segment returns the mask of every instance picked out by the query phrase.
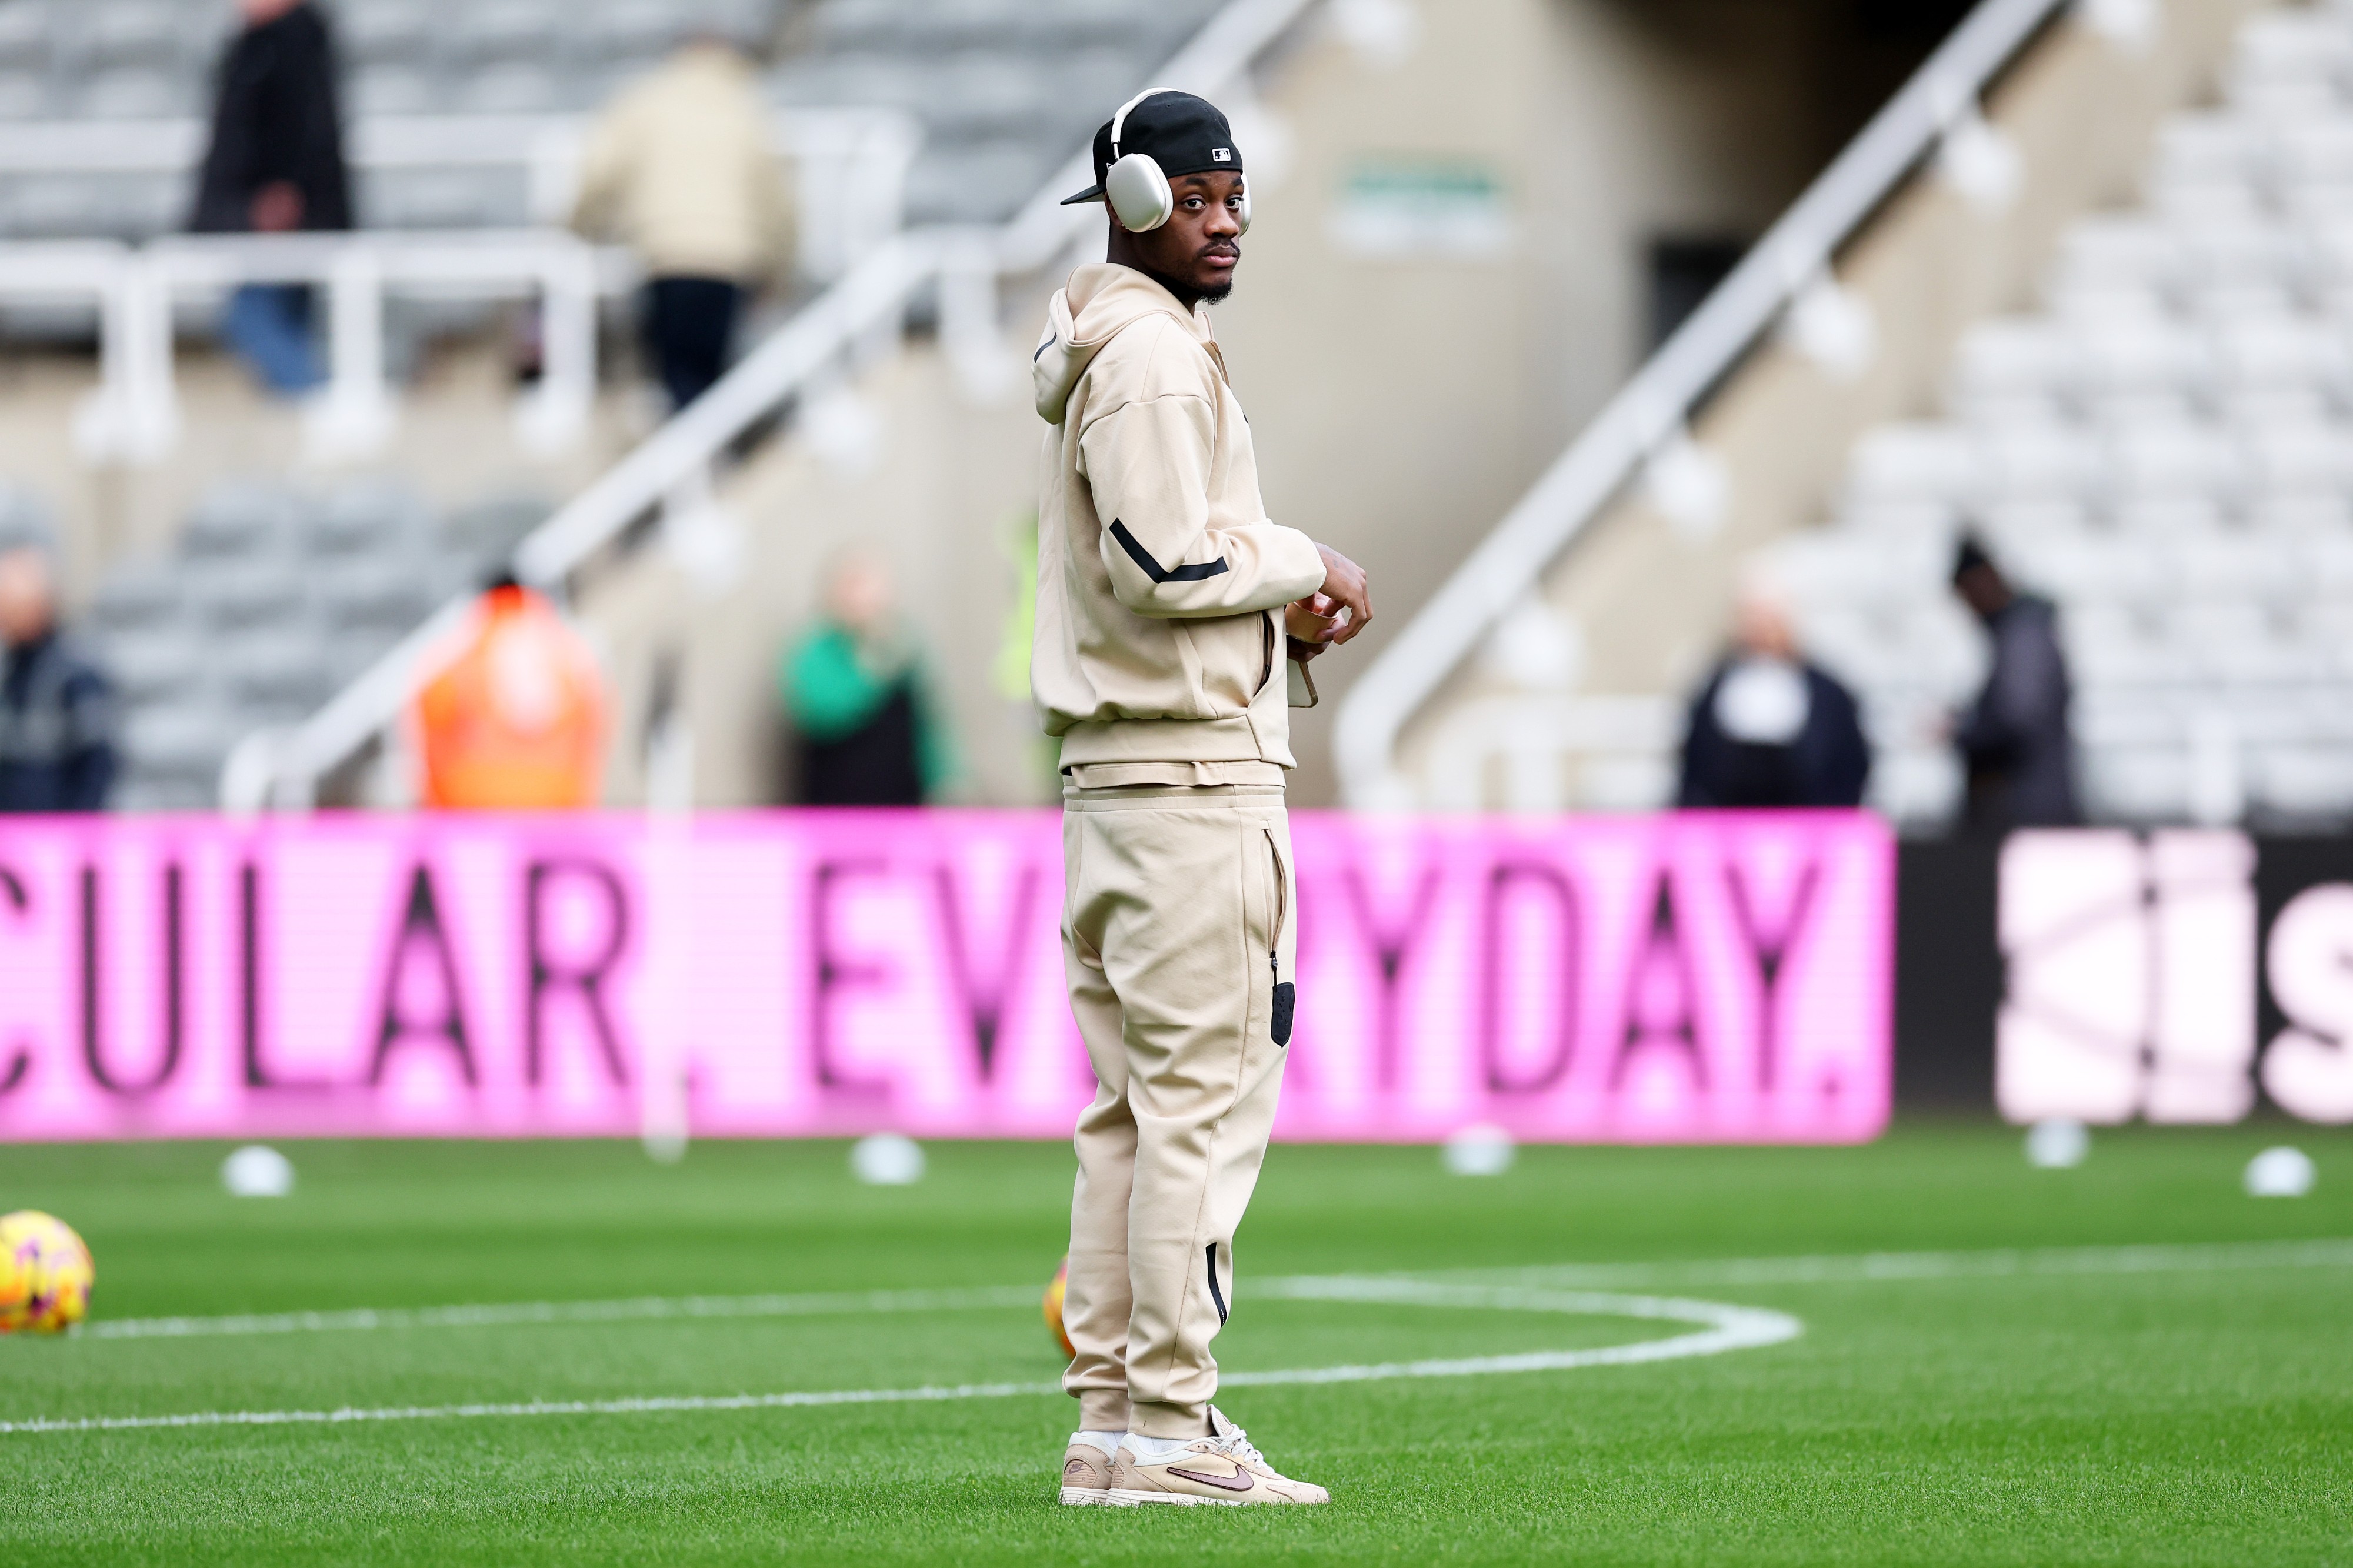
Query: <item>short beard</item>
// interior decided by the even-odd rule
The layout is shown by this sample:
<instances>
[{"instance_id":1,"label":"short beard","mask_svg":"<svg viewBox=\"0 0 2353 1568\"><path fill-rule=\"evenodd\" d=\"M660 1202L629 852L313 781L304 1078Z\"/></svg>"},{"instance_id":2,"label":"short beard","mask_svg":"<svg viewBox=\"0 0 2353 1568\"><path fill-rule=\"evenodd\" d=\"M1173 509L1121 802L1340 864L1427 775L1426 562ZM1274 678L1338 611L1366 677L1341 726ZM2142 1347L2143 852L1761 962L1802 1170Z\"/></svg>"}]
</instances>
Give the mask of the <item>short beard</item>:
<instances>
[{"instance_id":1,"label":"short beard","mask_svg":"<svg viewBox=\"0 0 2353 1568\"><path fill-rule=\"evenodd\" d=\"M1188 309L1199 304L1216 305L1223 302L1233 291L1233 280L1230 275L1216 288L1205 290L1166 275L1147 268L1145 273Z\"/></svg>"}]
</instances>

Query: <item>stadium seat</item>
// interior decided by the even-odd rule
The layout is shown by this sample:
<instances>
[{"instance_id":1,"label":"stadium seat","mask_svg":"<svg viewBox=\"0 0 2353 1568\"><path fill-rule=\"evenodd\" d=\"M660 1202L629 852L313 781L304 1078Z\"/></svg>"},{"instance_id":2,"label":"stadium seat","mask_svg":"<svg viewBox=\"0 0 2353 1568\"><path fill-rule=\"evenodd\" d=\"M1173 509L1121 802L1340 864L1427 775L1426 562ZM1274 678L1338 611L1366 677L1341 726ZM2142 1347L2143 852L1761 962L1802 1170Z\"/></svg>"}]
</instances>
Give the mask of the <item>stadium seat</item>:
<instances>
[{"instance_id":1,"label":"stadium seat","mask_svg":"<svg viewBox=\"0 0 2353 1568\"><path fill-rule=\"evenodd\" d=\"M195 631L174 624L136 628L100 637L98 649L104 668L122 700L135 709L149 704L186 701L206 689L210 650Z\"/></svg>"},{"instance_id":2,"label":"stadium seat","mask_svg":"<svg viewBox=\"0 0 2353 1568\"><path fill-rule=\"evenodd\" d=\"M183 569L187 602L193 614L205 625L219 632L281 625L304 614L309 600L309 582L302 569L294 562L249 557L241 559L191 560Z\"/></svg>"},{"instance_id":3,"label":"stadium seat","mask_svg":"<svg viewBox=\"0 0 2353 1568\"><path fill-rule=\"evenodd\" d=\"M47 9L37 0L17 0L13 4L0 5L0 64L11 68L32 68L37 69L47 66L52 50L52 26Z\"/></svg>"},{"instance_id":4,"label":"stadium seat","mask_svg":"<svg viewBox=\"0 0 2353 1568\"><path fill-rule=\"evenodd\" d=\"M2179 822L2189 816L2192 805L2192 762L2187 748L2135 746L2094 749L2088 752L2083 769L2083 793L2087 809L2103 818L2131 822Z\"/></svg>"},{"instance_id":5,"label":"stadium seat","mask_svg":"<svg viewBox=\"0 0 2353 1568\"><path fill-rule=\"evenodd\" d=\"M608 0L590 11L585 42L601 58L609 60L646 61L655 57L670 43L676 28L676 10L664 0Z\"/></svg>"},{"instance_id":6,"label":"stadium seat","mask_svg":"<svg viewBox=\"0 0 2353 1568\"><path fill-rule=\"evenodd\" d=\"M554 509L544 500L535 497L518 496L488 500L453 511L443 525L441 535L443 547L474 572L487 571L501 563L528 534L548 517Z\"/></svg>"},{"instance_id":7,"label":"stadium seat","mask_svg":"<svg viewBox=\"0 0 2353 1568\"><path fill-rule=\"evenodd\" d=\"M2343 819L2348 801L2353 801L2353 747L2284 746L2262 749L2254 756L2252 768L2252 792L2257 803L2274 815L2295 821L2317 819L2333 824Z\"/></svg>"},{"instance_id":8,"label":"stadium seat","mask_svg":"<svg viewBox=\"0 0 2353 1568\"><path fill-rule=\"evenodd\" d=\"M559 47L565 17L560 8L533 0L480 0L454 13L442 41L449 57L465 61L533 59L545 60Z\"/></svg>"},{"instance_id":9,"label":"stadium seat","mask_svg":"<svg viewBox=\"0 0 2353 1568\"><path fill-rule=\"evenodd\" d=\"M441 109L446 98L440 78L414 65L397 61L369 65L353 74L345 94L352 111L363 117L420 115Z\"/></svg>"},{"instance_id":10,"label":"stadium seat","mask_svg":"<svg viewBox=\"0 0 2353 1568\"><path fill-rule=\"evenodd\" d=\"M427 52L435 35L433 8L424 0L343 0L335 15L336 43L348 61L365 66L387 60L413 60Z\"/></svg>"},{"instance_id":11,"label":"stadium seat","mask_svg":"<svg viewBox=\"0 0 2353 1568\"><path fill-rule=\"evenodd\" d=\"M364 630L398 635L419 624L438 607L448 574L424 556L367 555L324 563L312 569L311 598L323 624L341 632Z\"/></svg>"},{"instance_id":12,"label":"stadium seat","mask_svg":"<svg viewBox=\"0 0 2353 1568\"><path fill-rule=\"evenodd\" d=\"M489 64L468 77L451 96L453 106L465 112L482 114L518 114L544 113L566 105L567 95L554 72L543 64L521 59Z\"/></svg>"},{"instance_id":13,"label":"stadium seat","mask_svg":"<svg viewBox=\"0 0 2353 1568\"><path fill-rule=\"evenodd\" d=\"M78 52L89 62L108 67L133 64L168 68L177 67L190 52L187 9L168 0L95 0L89 5L79 29Z\"/></svg>"},{"instance_id":14,"label":"stadium seat","mask_svg":"<svg viewBox=\"0 0 2353 1568\"><path fill-rule=\"evenodd\" d=\"M185 806L198 807L214 805L216 783L223 762L247 728L228 710L203 703L170 703L133 710L122 731L122 757L132 778L164 786Z\"/></svg>"},{"instance_id":15,"label":"stadium seat","mask_svg":"<svg viewBox=\"0 0 2353 1568\"><path fill-rule=\"evenodd\" d=\"M249 724L296 721L308 716L334 693L333 673L321 658L318 639L300 629L289 629L228 639L216 657L220 690L240 718Z\"/></svg>"},{"instance_id":16,"label":"stadium seat","mask_svg":"<svg viewBox=\"0 0 2353 1568\"><path fill-rule=\"evenodd\" d=\"M503 216L522 209L524 199L521 176L501 170L405 170L383 172L361 183L359 197L364 214L371 226L396 229L439 229L497 225Z\"/></svg>"},{"instance_id":17,"label":"stadium seat","mask_svg":"<svg viewBox=\"0 0 2353 1568\"><path fill-rule=\"evenodd\" d=\"M300 505L290 492L267 484L228 484L211 490L198 503L183 524L180 548L190 560L247 557L269 553L292 543Z\"/></svg>"},{"instance_id":18,"label":"stadium seat","mask_svg":"<svg viewBox=\"0 0 2353 1568\"><path fill-rule=\"evenodd\" d=\"M343 488L322 503L305 510L301 521L302 543L309 553L323 557L359 557L387 553L415 553L427 547L432 525L430 510L421 499L398 481L360 482Z\"/></svg>"}]
</instances>

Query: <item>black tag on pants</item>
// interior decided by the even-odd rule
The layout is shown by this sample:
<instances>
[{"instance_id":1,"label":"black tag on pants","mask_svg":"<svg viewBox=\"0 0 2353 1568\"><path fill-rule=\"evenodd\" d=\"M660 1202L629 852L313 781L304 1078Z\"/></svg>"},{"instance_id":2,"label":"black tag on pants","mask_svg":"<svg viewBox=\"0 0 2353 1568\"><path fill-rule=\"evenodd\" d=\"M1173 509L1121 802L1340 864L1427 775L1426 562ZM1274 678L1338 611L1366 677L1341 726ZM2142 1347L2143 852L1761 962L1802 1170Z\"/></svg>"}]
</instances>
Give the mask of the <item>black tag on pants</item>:
<instances>
[{"instance_id":1,"label":"black tag on pants","mask_svg":"<svg viewBox=\"0 0 2353 1568\"><path fill-rule=\"evenodd\" d=\"M1293 1032L1295 1003L1295 988L1293 983L1281 982L1273 987L1271 1036L1274 1043L1281 1047L1286 1047Z\"/></svg>"}]
</instances>

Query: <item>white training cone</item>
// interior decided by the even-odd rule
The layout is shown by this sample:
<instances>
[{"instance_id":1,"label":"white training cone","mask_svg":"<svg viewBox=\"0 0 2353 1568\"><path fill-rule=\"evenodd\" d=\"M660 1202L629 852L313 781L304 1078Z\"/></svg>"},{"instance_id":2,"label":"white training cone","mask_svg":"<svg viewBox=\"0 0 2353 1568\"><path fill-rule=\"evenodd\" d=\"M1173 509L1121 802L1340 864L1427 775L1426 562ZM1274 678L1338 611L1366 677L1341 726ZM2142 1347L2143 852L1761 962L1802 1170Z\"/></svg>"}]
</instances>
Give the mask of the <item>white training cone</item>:
<instances>
[{"instance_id":1,"label":"white training cone","mask_svg":"<svg viewBox=\"0 0 2353 1568\"><path fill-rule=\"evenodd\" d=\"M2260 1152L2246 1166L2242 1178L2245 1193L2252 1197L2304 1197L2312 1191L2316 1180L2316 1167L2311 1158L2296 1148L2280 1145Z\"/></svg>"},{"instance_id":2,"label":"white training cone","mask_svg":"<svg viewBox=\"0 0 2353 1568\"><path fill-rule=\"evenodd\" d=\"M256 1143L236 1149L224 1162L219 1174L224 1187L230 1194L240 1197L283 1197L291 1193L296 1176L290 1162L275 1149Z\"/></svg>"},{"instance_id":3,"label":"white training cone","mask_svg":"<svg viewBox=\"0 0 2353 1568\"><path fill-rule=\"evenodd\" d=\"M2030 1163L2040 1169L2071 1169L2082 1164L2088 1156L2091 1135L2082 1122L2067 1118L2052 1118L2036 1122L2026 1134L2025 1152Z\"/></svg>"},{"instance_id":4,"label":"white training cone","mask_svg":"<svg viewBox=\"0 0 2353 1568\"><path fill-rule=\"evenodd\" d=\"M1497 1176L1507 1171L1515 1158L1515 1144L1509 1132L1500 1127L1482 1123L1465 1127L1450 1137L1443 1147L1443 1159L1446 1170L1460 1176Z\"/></svg>"},{"instance_id":5,"label":"white training cone","mask_svg":"<svg viewBox=\"0 0 2353 1568\"><path fill-rule=\"evenodd\" d=\"M923 1179L927 1161L919 1143L900 1134L885 1132L869 1135L857 1141L850 1152L850 1166L857 1179L865 1184L880 1185L910 1185Z\"/></svg>"}]
</instances>

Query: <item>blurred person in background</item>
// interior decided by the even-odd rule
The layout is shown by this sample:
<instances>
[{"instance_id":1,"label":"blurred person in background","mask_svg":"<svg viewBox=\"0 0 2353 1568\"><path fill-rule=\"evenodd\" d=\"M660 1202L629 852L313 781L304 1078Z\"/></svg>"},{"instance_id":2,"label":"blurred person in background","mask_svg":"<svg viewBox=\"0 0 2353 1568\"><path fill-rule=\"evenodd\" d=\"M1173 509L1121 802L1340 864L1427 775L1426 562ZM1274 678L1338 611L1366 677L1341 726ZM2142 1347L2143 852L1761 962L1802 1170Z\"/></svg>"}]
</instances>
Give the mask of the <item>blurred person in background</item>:
<instances>
[{"instance_id":1,"label":"blurred person in background","mask_svg":"<svg viewBox=\"0 0 2353 1568\"><path fill-rule=\"evenodd\" d=\"M310 0L237 0L245 26L231 42L219 67L209 147L203 163L192 226L198 233L278 233L346 230L353 224L343 150L334 54L326 19ZM312 290L299 284L247 284L233 293L223 327L232 345L271 390L292 396L313 389L325 379L311 328Z\"/></svg>"},{"instance_id":2,"label":"blurred person in background","mask_svg":"<svg viewBox=\"0 0 2353 1568\"><path fill-rule=\"evenodd\" d=\"M115 703L107 679L58 627L53 575L47 552L37 545L17 543L0 551L0 637L5 644L5 673L0 673L0 812L90 812L103 809L116 771Z\"/></svg>"},{"instance_id":3,"label":"blurred person in background","mask_svg":"<svg viewBox=\"0 0 2353 1568\"><path fill-rule=\"evenodd\" d=\"M1734 647L1705 681L1692 704L1687 723L1677 805L1688 808L1852 807L1862 803L1871 763L1856 702L1843 684L1799 654L1786 605L1763 583L1746 584L1736 605Z\"/></svg>"},{"instance_id":4,"label":"blurred person in background","mask_svg":"<svg viewBox=\"0 0 2353 1568\"><path fill-rule=\"evenodd\" d=\"M412 720L422 774L422 804L437 809L580 809L598 805L609 720L608 683L593 651L544 596L503 576L484 590L467 626L415 700Z\"/></svg>"},{"instance_id":5,"label":"blurred person in background","mask_svg":"<svg viewBox=\"0 0 2353 1568\"><path fill-rule=\"evenodd\" d=\"M2001 831L2011 827L2070 826L2079 822L2069 721L2071 682L2057 629L2056 609L2048 600L2015 590L1978 539L1965 536L1957 549L1952 578L1954 592L1988 629L1991 641L1991 666L1978 696L1956 722L1952 735L1967 773L1966 826L1977 831Z\"/></svg>"},{"instance_id":6,"label":"blurred person in background","mask_svg":"<svg viewBox=\"0 0 2353 1568\"><path fill-rule=\"evenodd\" d=\"M712 29L695 30L666 63L623 91L601 116L588 141L572 226L588 238L618 240L636 250L649 277L645 302L645 339L674 411L693 402L724 373L746 289L786 276L794 245L783 170L773 148L754 65L742 47Z\"/></svg>"},{"instance_id":7,"label":"blurred person in background","mask_svg":"<svg viewBox=\"0 0 2353 1568\"><path fill-rule=\"evenodd\" d=\"M934 797L951 769L946 740L914 631L897 610L891 576L879 559L854 553L838 562L828 581L822 621L789 649L781 670L782 697L797 744L799 804L812 805L911 806Z\"/></svg>"}]
</instances>

